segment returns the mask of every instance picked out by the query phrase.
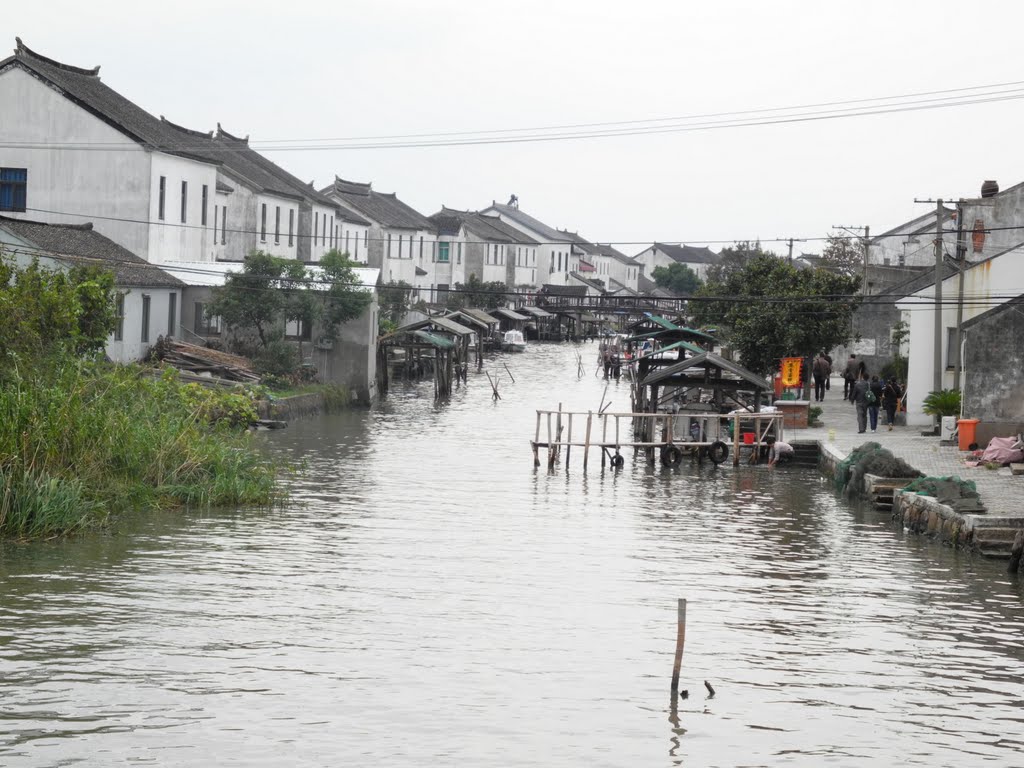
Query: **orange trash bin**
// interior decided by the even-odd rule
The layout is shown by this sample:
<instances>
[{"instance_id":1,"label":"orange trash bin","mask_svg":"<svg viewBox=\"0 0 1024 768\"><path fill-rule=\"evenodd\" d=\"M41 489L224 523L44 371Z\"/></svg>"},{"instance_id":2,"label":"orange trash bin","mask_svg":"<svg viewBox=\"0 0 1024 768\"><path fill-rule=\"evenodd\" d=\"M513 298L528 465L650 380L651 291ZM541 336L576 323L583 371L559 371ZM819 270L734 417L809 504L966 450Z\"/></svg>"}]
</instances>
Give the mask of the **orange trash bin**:
<instances>
[{"instance_id":1,"label":"orange trash bin","mask_svg":"<svg viewBox=\"0 0 1024 768\"><path fill-rule=\"evenodd\" d=\"M980 420L978 419L961 419L957 421L958 427L958 446L960 451L968 451L970 445L976 442L976 426Z\"/></svg>"}]
</instances>

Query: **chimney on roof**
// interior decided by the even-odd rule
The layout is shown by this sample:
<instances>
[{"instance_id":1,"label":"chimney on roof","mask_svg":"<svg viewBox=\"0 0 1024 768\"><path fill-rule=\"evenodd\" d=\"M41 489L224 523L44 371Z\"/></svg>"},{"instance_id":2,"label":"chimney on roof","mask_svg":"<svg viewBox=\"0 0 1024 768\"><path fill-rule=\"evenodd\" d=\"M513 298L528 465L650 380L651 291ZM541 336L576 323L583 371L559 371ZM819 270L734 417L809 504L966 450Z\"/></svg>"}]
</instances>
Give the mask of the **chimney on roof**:
<instances>
[{"instance_id":1,"label":"chimney on roof","mask_svg":"<svg viewBox=\"0 0 1024 768\"><path fill-rule=\"evenodd\" d=\"M985 180L981 187L981 198L990 198L996 196L999 192L999 185L997 181L993 180Z\"/></svg>"}]
</instances>

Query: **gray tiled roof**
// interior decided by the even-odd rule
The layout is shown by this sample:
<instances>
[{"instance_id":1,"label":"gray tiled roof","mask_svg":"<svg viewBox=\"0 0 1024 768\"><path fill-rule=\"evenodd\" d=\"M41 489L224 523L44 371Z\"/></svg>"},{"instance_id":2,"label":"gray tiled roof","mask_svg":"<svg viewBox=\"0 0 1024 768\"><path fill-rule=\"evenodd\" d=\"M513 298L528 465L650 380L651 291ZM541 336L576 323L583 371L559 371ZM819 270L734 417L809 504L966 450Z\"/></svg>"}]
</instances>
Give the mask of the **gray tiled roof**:
<instances>
[{"instance_id":1,"label":"gray tiled roof","mask_svg":"<svg viewBox=\"0 0 1024 768\"><path fill-rule=\"evenodd\" d=\"M519 224L528 228L547 240L553 242L572 242L571 238L565 233L552 228L535 218L527 214L518 208L514 208L508 205L492 202L491 206L484 211L494 210L498 212Z\"/></svg>"},{"instance_id":2,"label":"gray tiled roof","mask_svg":"<svg viewBox=\"0 0 1024 768\"><path fill-rule=\"evenodd\" d=\"M344 206L382 226L401 229L426 230L433 231L435 226L432 221L397 198L394 193L381 193L373 190L371 184L352 182L336 177L334 184L320 191L339 200Z\"/></svg>"},{"instance_id":3,"label":"gray tiled roof","mask_svg":"<svg viewBox=\"0 0 1024 768\"><path fill-rule=\"evenodd\" d=\"M633 258L626 255L609 245L595 244L600 253L613 259L621 263L632 266L637 266L638 262Z\"/></svg>"},{"instance_id":4,"label":"gray tiled roof","mask_svg":"<svg viewBox=\"0 0 1024 768\"><path fill-rule=\"evenodd\" d=\"M535 245L536 241L519 231L503 222L496 216L491 216L477 212L456 210L443 207L441 211L429 218L438 228L438 234L453 236L457 234L460 228L464 227L486 241L501 243L509 243L521 245Z\"/></svg>"},{"instance_id":5,"label":"gray tiled roof","mask_svg":"<svg viewBox=\"0 0 1024 768\"><path fill-rule=\"evenodd\" d=\"M653 247L661 251L677 262L682 263L713 264L718 263L719 259L718 255L705 246L700 248L684 245L678 245L659 243L655 242Z\"/></svg>"},{"instance_id":6,"label":"gray tiled roof","mask_svg":"<svg viewBox=\"0 0 1024 768\"><path fill-rule=\"evenodd\" d=\"M0 62L0 71L15 66L23 68L55 86L64 96L101 120L140 144L172 154L193 157L199 157L187 147L183 147L178 137L157 118L101 82L98 67L87 69L66 65L43 56L26 47L20 39L16 38L17 45L14 55Z\"/></svg>"},{"instance_id":7,"label":"gray tiled roof","mask_svg":"<svg viewBox=\"0 0 1024 768\"><path fill-rule=\"evenodd\" d=\"M91 223L77 225L59 224L49 224L0 216L0 227L45 253L38 255L51 257L77 265L106 267L113 272L118 286L158 287L183 287L184 283L158 267L147 262L94 230Z\"/></svg>"}]
</instances>

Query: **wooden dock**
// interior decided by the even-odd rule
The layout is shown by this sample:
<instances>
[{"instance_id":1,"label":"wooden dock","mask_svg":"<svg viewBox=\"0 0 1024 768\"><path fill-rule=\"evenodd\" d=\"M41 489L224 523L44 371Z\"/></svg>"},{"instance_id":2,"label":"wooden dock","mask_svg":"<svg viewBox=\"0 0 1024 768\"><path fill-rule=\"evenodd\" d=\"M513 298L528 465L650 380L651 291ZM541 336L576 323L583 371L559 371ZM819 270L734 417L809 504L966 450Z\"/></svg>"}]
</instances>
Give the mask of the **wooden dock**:
<instances>
[{"instance_id":1,"label":"wooden dock","mask_svg":"<svg viewBox=\"0 0 1024 768\"><path fill-rule=\"evenodd\" d=\"M636 457L643 450L647 463L654 464L656 450L663 465L676 468L687 455L699 461L706 457L717 465L727 460L731 449L733 465L738 467L744 449L749 449L748 458L758 458L768 436L783 440L783 413L746 412L723 414L687 411L650 413L637 412L565 411L559 410L537 410L535 435L531 443L535 466L541 466L540 449L547 449L547 465L550 470L561 461L563 448L567 466L574 446L583 450L583 468L587 470L591 449L598 449L601 455L601 466L621 467L624 462L621 450L632 448ZM749 434L753 438L743 439L742 434Z\"/></svg>"}]
</instances>

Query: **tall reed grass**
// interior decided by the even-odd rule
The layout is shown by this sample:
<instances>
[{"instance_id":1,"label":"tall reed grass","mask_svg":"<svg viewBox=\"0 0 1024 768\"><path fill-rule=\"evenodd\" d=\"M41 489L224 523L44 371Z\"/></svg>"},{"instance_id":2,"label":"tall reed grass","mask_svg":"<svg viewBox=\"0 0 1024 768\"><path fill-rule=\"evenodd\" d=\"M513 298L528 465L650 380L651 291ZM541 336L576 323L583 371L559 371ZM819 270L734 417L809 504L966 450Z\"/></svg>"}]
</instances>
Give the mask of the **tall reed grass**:
<instances>
[{"instance_id":1,"label":"tall reed grass","mask_svg":"<svg viewBox=\"0 0 1024 768\"><path fill-rule=\"evenodd\" d=\"M0 535L27 537L75 531L105 521L108 515L121 509L140 506L269 504L277 497L276 468L259 450L250 434L226 423L209 423L197 403L172 375L154 380L137 367L100 365L64 358L26 372L8 372L0 383Z\"/></svg>"}]
</instances>

